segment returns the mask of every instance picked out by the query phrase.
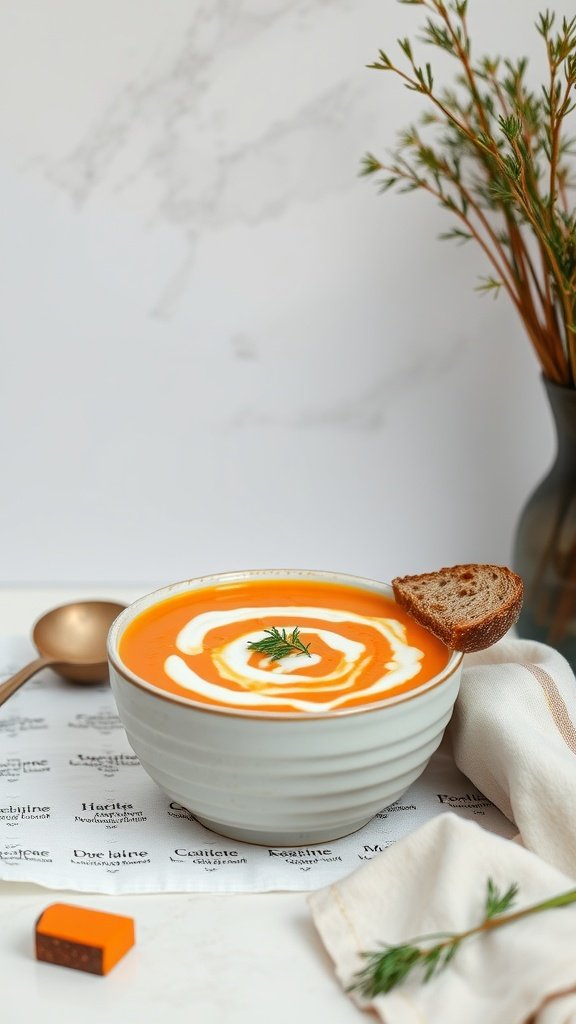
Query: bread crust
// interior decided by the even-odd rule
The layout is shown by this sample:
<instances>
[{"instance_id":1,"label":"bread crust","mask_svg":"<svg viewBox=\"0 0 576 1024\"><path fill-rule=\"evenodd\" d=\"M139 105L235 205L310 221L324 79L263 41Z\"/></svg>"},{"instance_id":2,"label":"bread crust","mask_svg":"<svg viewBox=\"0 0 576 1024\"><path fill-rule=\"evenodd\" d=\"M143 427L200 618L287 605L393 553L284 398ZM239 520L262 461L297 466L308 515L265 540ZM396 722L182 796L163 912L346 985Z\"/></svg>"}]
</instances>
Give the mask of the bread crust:
<instances>
[{"instance_id":1,"label":"bread crust","mask_svg":"<svg viewBox=\"0 0 576 1024\"><path fill-rule=\"evenodd\" d=\"M468 653L488 648L501 639L517 620L521 609L523 597L523 583L521 578L508 567L477 563L471 563L442 568L434 572L393 578L392 585L397 603L417 621L435 635L452 650ZM442 606L441 601L435 602L430 600L430 595L437 589L438 596L442 595L442 588L464 586L464 582L481 589L481 593L486 595L486 612L467 617L465 600L458 606L458 595L450 591L451 608L449 614ZM499 586L504 582L507 588L503 597L499 593ZM465 589L462 596L469 596Z\"/></svg>"}]
</instances>

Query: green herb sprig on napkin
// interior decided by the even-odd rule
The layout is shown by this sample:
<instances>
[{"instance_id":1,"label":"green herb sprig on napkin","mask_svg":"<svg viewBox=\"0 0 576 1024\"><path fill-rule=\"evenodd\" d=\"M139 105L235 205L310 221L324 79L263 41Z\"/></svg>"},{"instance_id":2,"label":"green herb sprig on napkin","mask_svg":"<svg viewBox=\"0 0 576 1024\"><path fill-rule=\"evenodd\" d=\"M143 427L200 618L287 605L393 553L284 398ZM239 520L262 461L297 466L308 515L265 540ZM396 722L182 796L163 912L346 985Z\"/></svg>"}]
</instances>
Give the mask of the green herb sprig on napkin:
<instances>
[{"instance_id":1,"label":"green herb sprig on napkin","mask_svg":"<svg viewBox=\"0 0 576 1024\"><path fill-rule=\"evenodd\" d=\"M576 902L576 889L511 913L505 913L513 906L519 887L514 883L502 894L492 880L488 879L483 921L478 925L460 933L438 933L417 937L397 945L384 945L381 950L368 951L361 954L367 962L365 967L356 974L347 991L357 991L367 999L389 992L403 981L417 966L423 969L422 982L426 982L446 967L456 955L461 944L471 937L514 922L533 914L560 907Z\"/></svg>"}]
</instances>

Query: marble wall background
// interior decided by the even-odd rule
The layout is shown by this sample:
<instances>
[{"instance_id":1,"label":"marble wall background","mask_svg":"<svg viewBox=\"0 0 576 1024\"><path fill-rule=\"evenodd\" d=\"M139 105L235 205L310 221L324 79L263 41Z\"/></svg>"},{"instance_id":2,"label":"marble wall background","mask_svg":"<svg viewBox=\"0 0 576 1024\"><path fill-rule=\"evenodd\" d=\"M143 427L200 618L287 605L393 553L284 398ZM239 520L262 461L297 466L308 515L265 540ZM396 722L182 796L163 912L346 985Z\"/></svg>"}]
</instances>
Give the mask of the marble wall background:
<instances>
[{"instance_id":1,"label":"marble wall background","mask_svg":"<svg viewBox=\"0 0 576 1024\"><path fill-rule=\"evenodd\" d=\"M472 288L485 267L478 253L436 241L447 219L423 197L382 196L356 174L364 150L383 152L415 113L415 98L390 77L364 68L380 48L418 25L418 9L383 0L61 0L3 0L0 4L1 287L0 416L0 582L162 582L229 568L275 565L331 568L383 578L464 560L509 561L513 527L521 504L551 459L552 429L528 340L505 301L480 300ZM527 0L471 0L471 19L482 48L536 55L541 47L532 25L540 4Z\"/></svg>"}]
</instances>

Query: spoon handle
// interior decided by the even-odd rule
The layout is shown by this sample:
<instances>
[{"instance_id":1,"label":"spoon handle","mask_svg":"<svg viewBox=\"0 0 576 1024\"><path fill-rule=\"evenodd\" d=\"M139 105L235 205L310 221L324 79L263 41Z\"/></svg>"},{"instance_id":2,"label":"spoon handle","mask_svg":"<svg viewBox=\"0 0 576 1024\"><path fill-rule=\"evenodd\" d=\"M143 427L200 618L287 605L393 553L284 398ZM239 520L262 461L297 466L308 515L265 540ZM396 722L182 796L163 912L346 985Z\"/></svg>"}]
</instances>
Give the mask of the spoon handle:
<instances>
[{"instance_id":1,"label":"spoon handle","mask_svg":"<svg viewBox=\"0 0 576 1024\"><path fill-rule=\"evenodd\" d=\"M55 663L53 658L43 656L34 660L14 675L0 685L0 706L21 687L20 686L42 669Z\"/></svg>"}]
</instances>

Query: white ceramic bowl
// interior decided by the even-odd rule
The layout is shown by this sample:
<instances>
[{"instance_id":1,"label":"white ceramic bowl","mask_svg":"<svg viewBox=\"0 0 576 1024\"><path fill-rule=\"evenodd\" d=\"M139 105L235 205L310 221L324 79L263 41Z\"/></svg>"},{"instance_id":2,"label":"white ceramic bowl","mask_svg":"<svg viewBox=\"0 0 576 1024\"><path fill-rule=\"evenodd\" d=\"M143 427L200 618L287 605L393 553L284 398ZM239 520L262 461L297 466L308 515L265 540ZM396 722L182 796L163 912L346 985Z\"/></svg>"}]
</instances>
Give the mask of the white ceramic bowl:
<instances>
[{"instance_id":1,"label":"white ceramic bowl","mask_svg":"<svg viewBox=\"0 0 576 1024\"><path fill-rule=\"evenodd\" d=\"M419 688L369 705L323 713L249 712L214 707L161 690L129 671L117 652L121 634L136 615L157 602L186 591L236 580L306 578L357 586L394 598L389 585L348 575L290 570L255 571L217 575L181 582L142 597L121 613L110 630L108 648L111 687L130 743L146 771L166 794L191 812L203 824L220 834L239 840L272 846L301 846L329 841L358 830L380 810L397 800L418 777L440 743L454 706L460 682L462 655L454 652L443 671Z\"/></svg>"}]
</instances>

